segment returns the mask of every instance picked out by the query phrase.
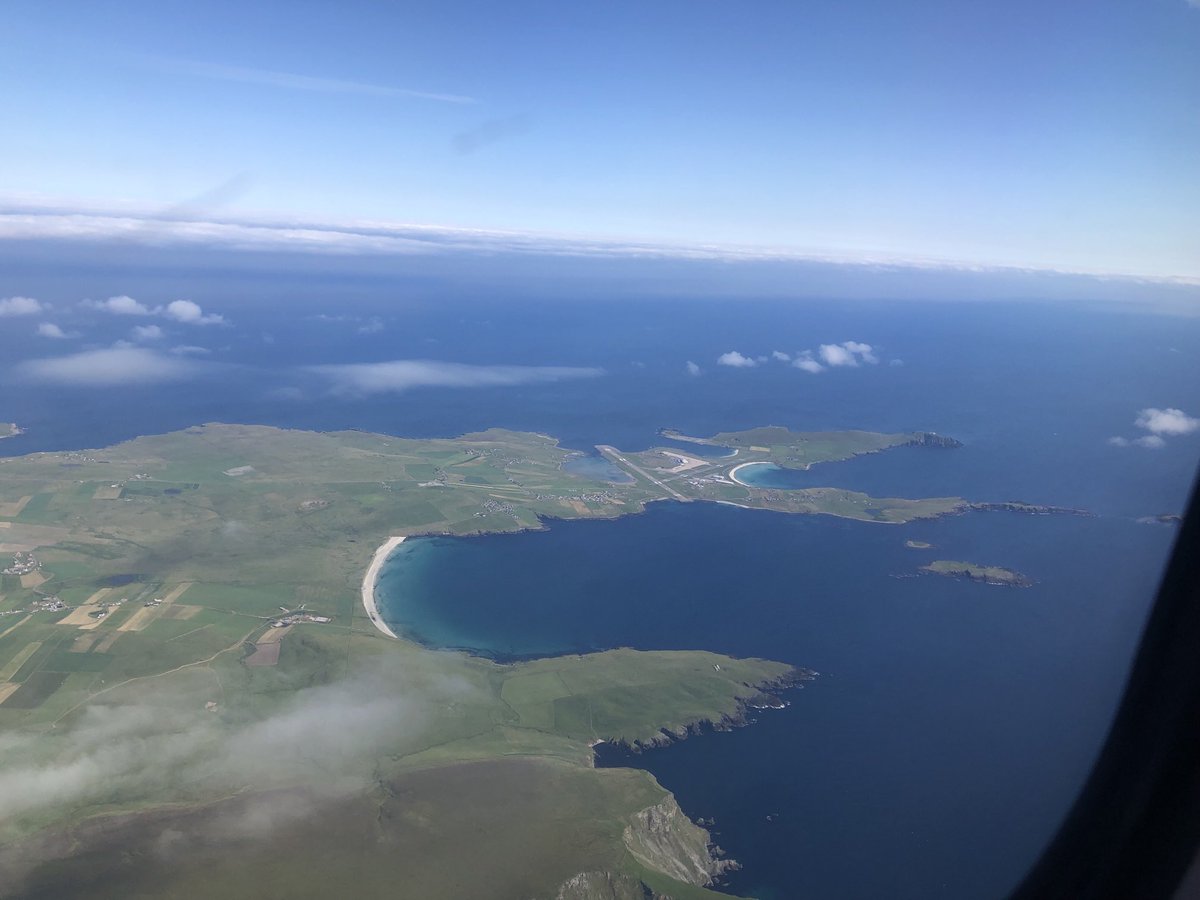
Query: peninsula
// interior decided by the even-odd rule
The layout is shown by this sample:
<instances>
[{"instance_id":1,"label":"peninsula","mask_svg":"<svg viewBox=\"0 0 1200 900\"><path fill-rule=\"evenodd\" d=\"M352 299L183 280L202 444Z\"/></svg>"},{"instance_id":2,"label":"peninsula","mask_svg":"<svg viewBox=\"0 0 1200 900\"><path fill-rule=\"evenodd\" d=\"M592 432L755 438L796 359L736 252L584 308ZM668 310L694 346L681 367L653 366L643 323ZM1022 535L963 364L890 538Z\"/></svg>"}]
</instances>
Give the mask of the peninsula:
<instances>
[{"instance_id":1,"label":"peninsula","mask_svg":"<svg viewBox=\"0 0 1200 900\"><path fill-rule=\"evenodd\" d=\"M697 451L599 449L632 480L616 484L563 468L579 455L546 436L495 429L448 440L416 440L359 432L317 433L256 426L210 424L99 449L0 458L0 553L9 571L0 577L0 731L8 742L0 816L0 893L50 893L85 876L99 896L203 890L233 896L241 886L266 878L281 891L343 893L400 882L421 897L716 898L706 887L727 864L648 772L593 768L592 746L602 741L650 747L703 727L741 724L747 709L779 705L773 693L811 677L791 664L693 651L612 651L503 665L463 653L428 649L394 634L375 605L373 586L386 557L408 536L494 533L543 528L547 518L618 518L659 500L709 502L893 524L969 510L962 498L877 498L835 488L767 492L736 483L730 470L748 460L804 465L907 445L944 446L918 433L891 435L761 429L692 440ZM464 846L476 848L469 873L459 864ZM185 846L161 844L170 833L191 835ZM98 774L81 782L70 774L82 769ZM480 829L497 838L480 847ZM450 870L471 882L449 883ZM711 456L709 446L738 451Z\"/></svg>"}]
</instances>

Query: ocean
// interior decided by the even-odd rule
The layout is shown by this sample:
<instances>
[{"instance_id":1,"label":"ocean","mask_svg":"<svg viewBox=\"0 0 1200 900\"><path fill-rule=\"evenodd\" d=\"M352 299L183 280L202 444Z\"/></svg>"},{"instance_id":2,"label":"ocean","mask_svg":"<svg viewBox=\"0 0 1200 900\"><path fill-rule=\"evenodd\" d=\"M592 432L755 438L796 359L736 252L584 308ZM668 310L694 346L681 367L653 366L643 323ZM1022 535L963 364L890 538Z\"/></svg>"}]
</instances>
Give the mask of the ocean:
<instances>
[{"instance_id":1,"label":"ocean","mask_svg":"<svg viewBox=\"0 0 1200 900\"><path fill-rule=\"evenodd\" d=\"M243 278L235 306L227 285L198 298L233 324L185 336L208 349L204 378L93 389L39 384L8 374L0 420L16 420L28 433L0 442L0 454L89 447L209 421L251 422L314 429L356 428L408 436L452 436L492 425L545 432L584 452L600 442L634 450L653 445L662 426L700 435L772 423L804 429L931 430L962 440L955 450L902 449L784 476L896 496L952 495L1086 508L1093 518L979 512L901 527L756 512L703 504L655 503L642 515L609 522L553 522L541 533L406 541L381 578L381 602L388 621L433 645L467 647L499 658L620 646L705 649L784 660L822 673L781 711L761 712L752 726L635 756L601 747L599 764L644 766L675 794L688 815L715 819L716 840L744 866L729 877L729 890L765 898L991 898L1005 895L1060 820L1100 746L1174 530L1137 519L1181 511L1200 453L1200 433L1167 436L1161 449L1110 444L1148 436L1133 422L1146 407L1200 411L1200 321L1073 304L628 299L599 302L525 298L511 289L434 300L368 280L313 287L280 314L278 285ZM330 395L307 366L407 358L473 363L599 367L599 377L492 388L432 388L364 396ZM928 558L959 558L1016 568L1036 581L1029 589L1008 589L911 574ZM878 362L808 374L773 358L844 340L870 343ZM49 353L5 320L0 343L6 365ZM97 347L122 337L131 323L98 318L84 340ZM716 364L718 356L734 349L756 362L736 369ZM909 550L906 539L929 541L936 551Z\"/></svg>"}]
</instances>

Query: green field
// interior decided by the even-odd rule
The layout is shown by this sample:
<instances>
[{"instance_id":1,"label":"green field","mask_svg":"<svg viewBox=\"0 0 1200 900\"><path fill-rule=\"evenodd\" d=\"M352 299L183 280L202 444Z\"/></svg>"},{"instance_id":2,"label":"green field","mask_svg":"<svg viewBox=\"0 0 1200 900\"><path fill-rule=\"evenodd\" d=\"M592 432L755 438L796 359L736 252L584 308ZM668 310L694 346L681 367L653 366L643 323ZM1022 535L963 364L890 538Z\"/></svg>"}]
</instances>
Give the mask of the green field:
<instances>
[{"instance_id":1,"label":"green field","mask_svg":"<svg viewBox=\"0 0 1200 900\"><path fill-rule=\"evenodd\" d=\"M506 665L385 637L369 622L360 600L362 578L375 549L392 535L489 533L541 527L544 519L633 515L654 499L720 500L744 506L896 523L961 510L963 500L879 499L836 489L760 492L727 478L734 463L799 452L796 434L773 429L714 437L740 449L732 460L680 459L674 450L606 454L636 479L616 486L563 471L570 454L547 436L492 430L452 440L412 440L360 432L318 433L249 426L207 425L102 449L0 459L0 539L8 552L34 551L41 567L30 576L4 576L0 624L0 895L49 896L86 870L96 896L255 896L255 878L269 878L286 896L383 895L400 878L421 897L569 897L716 896L702 887L717 870L703 831L686 820L670 796L645 773L592 769L592 745L602 740L655 745L705 723L736 723L745 704L795 676L791 665L698 652L613 651ZM853 432L804 438L805 452L831 459L911 442L913 436ZM158 856L155 841L168 832L184 834L192 850L184 857ZM331 622L300 622L278 634L270 623L300 607ZM263 665L246 665L259 642L279 650ZM237 824L279 801L278 821ZM765 453L754 440L779 439ZM464 845L480 845L463 866Z\"/></svg>"}]
</instances>

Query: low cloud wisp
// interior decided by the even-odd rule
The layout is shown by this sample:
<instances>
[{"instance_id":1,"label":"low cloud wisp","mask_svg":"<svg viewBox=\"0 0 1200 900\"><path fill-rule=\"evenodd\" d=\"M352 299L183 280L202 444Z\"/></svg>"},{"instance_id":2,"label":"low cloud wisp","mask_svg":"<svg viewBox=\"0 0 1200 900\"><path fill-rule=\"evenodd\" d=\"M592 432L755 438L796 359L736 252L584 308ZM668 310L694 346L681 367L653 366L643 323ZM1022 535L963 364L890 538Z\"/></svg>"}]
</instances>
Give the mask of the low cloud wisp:
<instances>
[{"instance_id":1,"label":"low cloud wisp","mask_svg":"<svg viewBox=\"0 0 1200 900\"><path fill-rule=\"evenodd\" d=\"M86 707L78 722L34 757L35 740L17 737L6 748L6 765L0 772L0 826L57 806L104 802L111 797L165 797L199 788L218 794L251 786L266 788L283 783L320 783L329 794L358 790L369 779L373 756L410 745L425 733L432 713L450 701L471 699L475 688L454 677L437 678L418 692L401 689L394 663L380 663L346 681L302 690L264 718L249 721L223 718L204 709L211 694L180 685L155 692L149 702L97 704Z\"/></svg>"},{"instance_id":2,"label":"low cloud wisp","mask_svg":"<svg viewBox=\"0 0 1200 900\"><path fill-rule=\"evenodd\" d=\"M20 379L36 383L64 386L105 388L124 385L155 384L183 380L199 373L198 364L176 357L164 355L148 349L129 346L117 346L110 348L84 351L66 356L28 360L17 365L16 372Z\"/></svg>"},{"instance_id":3,"label":"low cloud wisp","mask_svg":"<svg viewBox=\"0 0 1200 900\"><path fill-rule=\"evenodd\" d=\"M387 362L312 366L307 369L329 380L335 392L350 394L396 393L423 387L446 387L459 388L511 386L598 377L604 374L604 369L589 367L499 365L481 365L423 360L399 360Z\"/></svg>"}]
</instances>

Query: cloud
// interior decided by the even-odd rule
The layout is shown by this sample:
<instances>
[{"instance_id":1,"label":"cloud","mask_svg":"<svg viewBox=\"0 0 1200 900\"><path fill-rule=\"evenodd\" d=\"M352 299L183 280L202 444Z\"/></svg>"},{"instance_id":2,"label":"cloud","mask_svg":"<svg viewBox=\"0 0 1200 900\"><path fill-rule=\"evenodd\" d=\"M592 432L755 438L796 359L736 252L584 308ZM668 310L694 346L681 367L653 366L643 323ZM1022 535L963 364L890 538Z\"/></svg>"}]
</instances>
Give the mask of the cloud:
<instances>
[{"instance_id":1,"label":"cloud","mask_svg":"<svg viewBox=\"0 0 1200 900\"><path fill-rule=\"evenodd\" d=\"M131 333L134 339L138 341L149 341L161 339L164 335L162 328L156 325L147 325L145 326L136 326L132 329Z\"/></svg>"},{"instance_id":2,"label":"cloud","mask_svg":"<svg viewBox=\"0 0 1200 900\"><path fill-rule=\"evenodd\" d=\"M858 366L858 361L854 354L841 345L821 345L817 351L824 363L832 367L847 366Z\"/></svg>"},{"instance_id":3,"label":"cloud","mask_svg":"<svg viewBox=\"0 0 1200 900\"><path fill-rule=\"evenodd\" d=\"M171 348L169 352L173 354L182 356L197 355L207 355L211 353L209 349L201 346L189 345L178 345Z\"/></svg>"},{"instance_id":4,"label":"cloud","mask_svg":"<svg viewBox=\"0 0 1200 900\"><path fill-rule=\"evenodd\" d=\"M33 298L20 296L7 297L0 300L0 317L11 317L29 315L33 315L43 311L44 307L39 301Z\"/></svg>"},{"instance_id":5,"label":"cloud","mask_svg":"<svg viewBox=\"0 0 1200 900\"><path fill-rule=\"evenodd\" d=\"M797 355L792 362L792 366L802 370L811 374L816 374L824 371L825 367L814 358L811 351L804 351Z\"/></svg>"},{"instance_id":6,"label":"cloud","mask_svg":"<svg viewBox=\"0 0 1200 900\"><path fill-rule=\"evenodd\" d=\"M842 346L849 351L858 355L863 362L870 364L877 364L879 360L873 351L871 345L861 342L851 341L847 341Z\"/></svg>"},{"instance_id":7,"label":"cloud","mask_svg":"<svg viewBox=\"0 0 1200 900\"><path fill-rule=\"evenodd\" d=\"M1145 408L1140 411L1135 421L1136 426L1150 432L1154 435L1165 435L1170 436L1186 434L1200 429L1200 420L1188 415L1181 410L1176 408L1159 409L1155 408Z\"/></svg>"},{"instance_id":8,"label":"cloud","mask_svg":"<svg viewBox=\"0 0 1200 900\"><path fill-rule=\"evenodd\" d=\"M825 364L831 367L856 367L862 362L875 365L879 360L874 354L871 345L854 341L847 341L840 344L824 344L819 347L817 353Z\"/></svg>"},{"instance_id":9,"label":"cloud","mask_svg":"<svg viewBox=\"0 0 1200 900\"><path fill-rule=\"evenodd\" d=\"M161 316L184 324L213 325L227 324L223 316L216 314L205 314L200 306L191 300L174 300L164 306L151 307L131 297L123 295L109 298L103 301L83 300L80 305L85 308L98 310L116 315L141 316Z\"/></svg>"},{"instance_id":10,"label":"cloud","mask_svg":"<svg viewBox=\"0 0 1200 900\"><path fill-rule=\"evenodd\" d=\"M123 295L121 296L111 297L103 301L84 300L80 305L86 308L96 309L116 315L125 315L148 316L153 315L154 311L145 305L131 297Z\"/></svg>"},{"instance_id":11,"label":"cloud","mask_svg":"<svg viewBox=\"0 0 1200 900\"><path fill-rule=\"evenodd\" d=\"M702 374L702 368L696 363L690 360L686 362L686 370L689 375L694 376L698 376Z\"/></svg>"},{"instance_id":12,"label":"cloud","mask_svg":"<svg viewBox=\"0 0 1200 900\"><path fill-rule=\"evenodd\" d=\"M54 240L128 243L155 246L201 246L243 252L273 251L341 255L398 255L464 253L509 254L566 257L738 262L766 262L856 266L866 271L895 268L964 274L1005 273L1025 278L1036 273L1134 281L1139 284L1200 285L1200 275L1152 270L1134 271L1091 266L1055 266L1033 261L989 261L941 258L905 253L830 248L652 241L531 231L505 230L377 221L300 219L275 216L217 215L185 206L168 210L113 203L103 207L5 198L0 208L0 240Z\"/></svg>"},{"instance_id":13,"label":"cloud","mask_svg":"<svg viewBox=\"0 0 1200 900\"><path fill-rule=\"evenodd\" d=\"M601 368L579 367L501 365L479 365L423 360L399 360L388 362L311 366L308 370L332 380L335 391L364 394L403 391L424 387L454 387L459 388L508 386L595 377L605 374Z\"/></svg>"},{"instance_id":14,"label":"cloud","mask_svg":"<svg viewBox=\"0 0 1200 900\"><path fill-rule=\"evenodd\" d=\"M196 303L190 300L176 300L167 304L161 313L166 317L185 324L212 325L226 324L225 319L220 314L204 314L202 308Z\"/></svg>"},{"instance_id":15,"label":"cloud","mask_svg":"<svg viewBox=\"0 0 1200 900\"><path fill-rule=\"evenodd\" d=\"M74 336L63 331L58 325L48 322L42 322L37 327L36 334L43 337L54 339L65 339Z\"/></svg>"},{"instance_id":16,"label":"cloud","mask_svg":"<svg viewBox=\"0 0 1200 900\"><path fill-rule=\"evenodd\" d=\"M1138 446L1149 449L1160 449L1166 446L1166 437L1184 435L1200 430L1200 419L1191 416L1177 408L1144 408L1138 412L1134 425L1150 433L1134 439L1119 436L1110 437L1107 442L1112 446L1121 447Z\"/></svg>"},{"instance_id":17,"label":"cloud","mask_svg":"<svg viewBox=\"0 0 1200 900\"><path fill-rule=\"evenodd\" d=\"M381 753L418 749L432 715L450 702L472 702L476 689L460 679L441 677L428 681L418 690L406 689L393 660L379 660L346 681L300 690L261 717L248 722L205 711L209 691L183 682L144 693L137 703L94 703L85 708L75 723L45 743L22 742L9 747L0 774L0 827L51 809L117 801L125 804L152 798L156 803L198 795L222 796L249 788L264 790L300 785L320 785L306 814L319 802L367 788L375 760ZM229 836L261 836L277 823L270 814L205 825Z\"/></svg>"},{"instance_id":18,"label":"cloud","mask_svg":"<svg viewBox=\"0 0 1200 900\"><path fill-rule=\"evenodd\" d=\"M475 98L461 95L414 90L353 81L303 75L244 67L178 60L159 61L159 67L185 74L218 80L328 94L352 94L390 98L403 98L425 100L456 104L474 104L479 102Z\"/></svg>"},{"instance_id":19,"label":"cloud","mask_svg":"<svg viewBox=\"0 0 1200 900\"><path fill-rule=\"evenodd\" d=\"M790 355L784 352L776 350L772 352L772 356L775 360L783 362L787 362L791 359Z\"/></svg>"},{"instance_id":20,"label":"cloud","mask_svg":"<svg viewBox=\"0 0 1200 900\"><path fill-rule=\"evenodd\" d=\"M753 367L757 365L756 361L752 358L743 355L735 350L720 355L717 359L717 365L739 368L744 368Z\"/></svg>"},{"instance_id":21,"label":"cloud","mask_svg":"<svg viewBox=\"0 0 1200 900\"><path fill-rule=\"evenodd\" d=\"M181 380L198 373L197 364L157 353L148 349L129 346L120 346L106 349L84 351L66 356L29 360L19 364L15 369L20 377L31 382L84 387L109 387L125 385L150 384Z\"/></svg>"}]
</instances>

